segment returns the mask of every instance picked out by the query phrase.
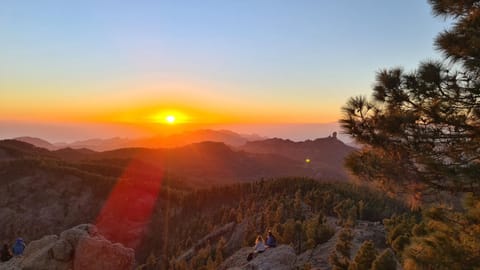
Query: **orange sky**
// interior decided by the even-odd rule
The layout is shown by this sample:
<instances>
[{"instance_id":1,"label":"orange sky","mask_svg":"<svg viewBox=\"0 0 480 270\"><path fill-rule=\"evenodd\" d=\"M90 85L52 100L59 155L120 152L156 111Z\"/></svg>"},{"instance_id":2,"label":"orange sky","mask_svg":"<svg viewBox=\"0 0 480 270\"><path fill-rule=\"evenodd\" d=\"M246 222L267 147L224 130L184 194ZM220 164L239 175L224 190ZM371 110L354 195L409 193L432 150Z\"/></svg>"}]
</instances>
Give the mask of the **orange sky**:
<instances>
[{"instance_id":1,"label":"orange sky","mask_svg":"<svg viewBox=\"0 0 480 270\"><path fill-rule=\"evenodd\" d=\"M415 68L420 60L438 57L431 44L434 36L445 27L445 21L432 18L428 1L409 0L403 1L302 1L280 1L274 5L267 1L197 1L186 4L176 1L120 1L113 4L109 1L84 0L76 2L66 1L29 1L28 5L20 1L7 1L0 11L0 137L45 134L57 138L54 126L79 126L81 130L107 130L107 126L119 136L137 134L113 127L128 126L128 130L146 130L150 133L173 128L162 121L171 113L185 126L206 127L228 125L329 123L339 121L341 109L349 97L370 94L376 71L393 66L403 66L407 71ZM85 137L97 133L86 132Z\"/></svg>"},{"instance_id":2,"label":"orange sky","mask_svg":"<svg viewBox=\"0 0 480 270\"><path fill-rule=\"evenodd\" d=\"M275 96L275 92L243 95L220 96L216 88L186 83L174 85L156 82L154 86L146 86L141 84L118 87L118 91L111 91L105 92L99 91L63 91L56 87L40 86L34 91L13 91L3 94L0 103L0 120L13 121L58 122L124 123L129 124L148 125L154 123L162 124L165 115L174 114L179 122L193 124L272 123L316 123L336 121L340 115L339 101L329 103L324 100L312 100L307 97L289 97ZM0 85L4 89L18 89L18 85ZM302 102L298 102L299 99L306 99Z\"/></svg>"}]
</instances>

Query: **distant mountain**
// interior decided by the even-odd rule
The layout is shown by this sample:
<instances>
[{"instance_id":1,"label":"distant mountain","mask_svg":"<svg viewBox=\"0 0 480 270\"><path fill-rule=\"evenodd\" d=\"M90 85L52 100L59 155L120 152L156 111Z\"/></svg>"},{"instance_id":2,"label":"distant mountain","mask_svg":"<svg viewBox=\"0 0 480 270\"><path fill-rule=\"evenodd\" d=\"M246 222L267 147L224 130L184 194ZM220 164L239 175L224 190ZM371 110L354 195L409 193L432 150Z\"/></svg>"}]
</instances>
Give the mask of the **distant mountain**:
<instances>
[{"instance_id":1,"label":"distant mountain","mask_svg":"<svg viewBox=\"0 0 480 270\"><path fill-rule=\"evenodd\" d=\"M347 179L347 173L343 165L345 157L356 149L338 140L334 135L326 138L320 138L313 140L308 140L301 142L295 142L288 140L276 138L259 141L248 142L237 149L252 153L273 154L289 158L296 161L303 162L304 166L312 169L316 171L315 177Z\"/></svg>"},{"instance_id":2,"label":"distant mountain","mask_svg":"<svg viewBox=\"0 0 480 270\"><path fill-rule=\"evenodd\" d=\"M72 143L66 144L55 144L63 148L67 147L76 149L80 149L85 148L97 151L103 151L122 148L140 146L135 143L137 141L126 138L113 137L115 138L103 139L91 139L79 141L76 141Z\"/></svg>"},{"instance_id":3,"label":"distant mountain","mask_svg":"<svg viewBox=\"0 0 480 270\"><path fill-rule=\"evenodd\" d=\"M20 159L31 158L37 158L41 157L46 158L53 158L54 156L50 151L44 148L37 147L31 144L22 141L16 140L0 140L0 161Z\"/></svg>"},{"instance_id":4,"label":"distant mountain","mask_svg":"<svg viewBox=\"0 0 480 270\"><path fill-rule=\"evenodd\" d=\"M164 169L176 175L189 179L199 181L213 181L218 182L257 179L263 177L294 176L305 176L324 179L345 180L349 177L343 165L345 157L356 149L345 144L334 136L299 142L277 138L254 141L249 141L241 135L227 130L197 130L180 134L143 140L131 140L119 138L114 138L106 140L96 139L72 143L65 148L41 152L46 156L54 156L60 159L74 162L87 160L97 162L105 160L141 160L148 170L155 173ZM40 139L27 137L21 138L32 143L52 148L52 144ZM41 148L37 148L25 143L30 147L23 146L23 155L34 149L37 156ZM0 157L8 155L0 151Z\"/></svg>"},{"instance_id":5,"label":"distant mountain","mask_svg":"<svg viewBox=\"0 0 480 270\"><path fill-rule=\"evenodd\" d=\"M39 138L26 136L24 137L18 137L13 139L15 140L25 142L33 145L39 147L44 148L50 150L58 149L57 146L56 146L45 140Z\"/></svg>"},{"instance_id":6,"label":"distant mountain","mask_svg":"<svg viewBox=\"0 0 480 270\"><path fill-rule=\"evenodd\" d=\"M174 175L179 178L208 185L215 183L220 184L240 181L257 180L261 178L266 178L295 175L300 176L313 177L313 170L304 167L302 162L295 161L287 157L280 156L275 154L251 153L243 151L235 150L223 143L215 142L202 142L174 148L161 148L157 149L141 148L127 148L95 153L82 153L83 157L93 162L98 163L118 159L139 161L136 166L141 168L144 173L150 171L155 173L164 172L170 175Z\"/></svg>"},{"instance_id":7,"label":"distant mountain","mask_svg":"<svg viewBox=\"0 0 480 270\"><path fill-rule=\"evenodd\" d=\"M76 149L72 149L74 148L66 147L68 148L64 148L57 150L52 151L52 154L59 158L71 161L78 161L86 159L91 156L98 152L86 148Z\"/></svg>"},{"instance_id":8,"label":"distant mountain","mask_svg":"<svg viewBox=\"0 0 480 270\"><path fill-rule=\"evenodd\" d=\"M221 142L231 146L240 146L251 140L259 140L267 138L256 135L243 135L227 130L198 129L200 130L189 131L177 134L166 136L160 136L152 138L135 141L132 146L153 148L160 147L174 147L183 146L194 143L205 142L203 141Z\"/></svg>"},{"instance_id":9,"label":"distant mountain","mask_svg":"<svg viewBox=\"0 0 480 270\"><path fill-rule=\"evenodd\" d=\"M312 141L298 142L279 139L270 139L246 143L239 147L231 147L222 142L210 142L206 141L173 148L154 148L134 147L98 152L85 148L80 149L66 148L50 151L26 143L13 140L0 141L0 157L9 158L26 158L30 157L43 158L55 158L62 161L95 165L86 167L97 169L102 166L117 165L117 171L121 171L122 167L134 162L138 165L137 169L143 175L160 175L166 173L190 181L207 184L254 180L264 178L291 176L302 176L323 179L346 180L347 175L343 166L343 158L354 149L334 138L324 138ZM219 134L204 130L203 134ZM231 134L227 134L223 139L235 137ZM237 137L236 144L241 143L241 139ZM306 162L307 158L311 162Z\"/></svg>"},{"instance_id":10,"label":"distant mountain","mask_svg":"<svg viewBox=\"0 0 480 270\"><path fill-rule=\"evenodd\" d=\"M163 148L178 147L206 141L221 142L231 146L239 146L243 145L249 141L259 140L263 140L267 138L257 135L240 134L227 130L220 130L201 129L197 130L191 131L165 136L158 136L149 138L135 139L121 138L117 137L105 139L100 139L96 138L85 140L77 141L70 143L57 143L53 144L43 139L31 137L19 137L14 139L21 141L50 150L56 150L64 148L80 149L84 148L96 151L106 151L123 148L139 147L148 148Z\"/></svg>"},{"instance_id":11,"label":"distant mountain","mask_svg":"<svg viewBox=\"0 0 480 270\"><path fill-rule=\"evenodd\" d=\"M180 178L195 185L200 183L205 185L229 183L239 181L257 180L263 177L268 178L282 176L313 176L312 171L303 167L301 163L290 159L272 154L260 154L234 150L223 143L213 142L203 142L175 148L161 148L157 149L143 148L124 148L110 151L98 152L87 149L79 149L67 148L51 151L22 142L14 140L2 140L0 144L0 160L24 160L28 159L45 160L52 160L61 163L67 162L68 166L92 173L103 175L106 170L108 176L117 176L127 169L132 170L136 174L149 178L156 177L166 174Z\"/></svg>"}]
</instances>

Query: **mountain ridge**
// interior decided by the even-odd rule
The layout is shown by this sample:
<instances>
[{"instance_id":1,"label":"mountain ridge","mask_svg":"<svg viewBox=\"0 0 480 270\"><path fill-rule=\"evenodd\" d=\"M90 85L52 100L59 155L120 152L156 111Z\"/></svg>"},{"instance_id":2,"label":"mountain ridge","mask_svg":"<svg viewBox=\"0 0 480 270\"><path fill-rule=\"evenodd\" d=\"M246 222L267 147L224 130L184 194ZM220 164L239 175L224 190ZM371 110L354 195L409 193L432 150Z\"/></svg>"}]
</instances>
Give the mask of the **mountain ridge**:
<instances>
[{"instance_id":1,"label":"mountain ridge","mask_svg":"<svg viewBox=\"0 0 480 270\"><path fill-rule=\"evenodd\" d=\"M205 141L169 148L127 147L98 152L87 148L74 149L70 147L53 150L49 150L23 142L12 140L0 141L3 144L20 146L21 151L17 149L16 155L24 155L28 156L43 155L50 158L54 157L73 162L83 161L98 162L104 160L120 159L129 160L140 160L156 170L161 170L165 169L170 172L180 172L181 176L194 179L207 179L235 178L249 180L265 177L298 176L344 180L348 179L348 175L343 165L343 159L355 149L346 145L334 137L329 137L299 142L294 142L290 140L275 138L257 141L249 142L237 147L228 145L223 142Z\"/></svg>"},{"instance_id":2,"label":"mountain ridge","mask_svg":"<svg viewBox=\"0 0 480 270\"><path fill-rule=\"evenodd\" d=\"M286 139L275 138L259 141L248 142L237 149L252 153L273 154L288 157L294 160L304 163L304 165L312 168L327 170L339 173L335 176L342 178L348 178L348 174L344 168L343 163L346 156L357 149L350 146L337 139L335 135L324 138L318 138L314 140L308 140L301 142L296 142ZM326 175L317 175L321 177Z\"/></svg>"},{"instance_id":3,"label":"mountain ridge","mask_svg":"<svg viewBox=\"0 0 480 270\"><path fill-rule=\"evenodd\" d=\"M97 138L75 141L70 143L62 142L52 143L40 138L27 136L17 137L13 139L29 143L39 147L45 148L49 150L58 150L64 148L71 148L76 149L85 148L97 151L107 151L121 148L138 147L157 148L168 147L168 148L181 146L204 141L212 141L223 142L228 145L235 146L240 146L249 141L266 139L266 137L254 134L242 134L224 129L219 130L207 129L196 129L198 130L187 131L170 135L133 139L117 137L103 139Z\"/></svg>"}]
</instances>

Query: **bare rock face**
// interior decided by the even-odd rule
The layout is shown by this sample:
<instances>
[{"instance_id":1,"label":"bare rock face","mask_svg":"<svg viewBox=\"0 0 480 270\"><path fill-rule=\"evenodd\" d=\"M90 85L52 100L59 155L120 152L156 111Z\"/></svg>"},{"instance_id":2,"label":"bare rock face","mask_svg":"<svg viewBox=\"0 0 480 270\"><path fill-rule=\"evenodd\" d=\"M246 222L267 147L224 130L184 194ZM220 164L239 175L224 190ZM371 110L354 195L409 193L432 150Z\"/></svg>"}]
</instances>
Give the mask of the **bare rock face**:
<instances>
[{"instance_id":1,"label":"bare rock face","mask_svg":"<svg viewBox=\"0 0 480 270\"><path fill-rule=\"evenodd\" d=\"M68 269L68 262L62 261L57 262L52 254L52 250L55 245L59 240L58 236L54 235L49 235L35 241L32 241L26 248L20 264L19 263L20 269L40 269L60 269ZM56 268L52 268L54 264Z\"/></svg>"},{"instance_id":2,"label":"bare rock face","mask_svg":"<svg viewBox=\"0 0 480 270\"><path fill-rule=\"evenodd\" d=\"M68 262L70 260L74 250L70 243L63 239L59 239L61 240L56 241L52 247L51 249L53 256L54 259L58 261Z\"/></svg>"},{"instance_id":3,"label":"bare rock face","mask_svg":"<svg viewBox=\"0 0 480 270\"><path fill-rule=\"evenodd\" d=\"M220 265L219 269L224 270L226 269L231 270L288 270L295 269L296 257L294 250L291 246L287 245L280 245L279 247L267 249L265 252L258 254L252 261L247 261L247 255L254 250L250 247L243 248L230 257L221 265Z\"/></svg>"},{"instance_id":4,"label":"bare rock face","mask_svg":"<svg viewBox=\"0 0 480 270\"><path fill-rule=\"evenodd\" d=\"M241 248L242 243L245 238L248 223L245 221L241 223L236 225L228 242L227 242L225 251L227 254L231 254L235 251Z\"/></svg>"},{"instance_id":5,"label":"bare rock face","mask_svg":"<svg viewBox=\"0 0 480 270\"><path fill-rule=\"evenodd\" d=\"M99 270L110 269L129 270L133 269L134 257L133 250L124 247L120 244L113 244L107 240L99 238L84 238L79 241L75 254L75 258L73 264L73 269L82 269Z\"/></svg>"},{"instance_id":6,"label":"bare rock face","mask_svg":"<svg viewBox=\"0 0 480 270\"><path fill-rule=\"evenodd\" d=\"M129 270L133 269L134 263L134 253L133 249L127 248L118 243L114 244L107 240L102 236L98 234L95 226L88 224L83 224L63 232L59 236L55 235L49 235L28 244L26 248L23 256L16 257L5 263L0 263L0 269L11 270L68 270L75 269Z\"/></svg>"},{"instance_id":7,"label":"bare rock face","mask_svg":"<svg viewBox=\"0 0 480 270\"><path fill-rule=\"evenodd\" d=\"M326 242L317 246L313 249L308 250L303 253L298 255L297 259L296 266L301 269L306 265L308 265L313 269L331 270L332 268L329 262L329 256L335 249L336 242L342 227L336 226L336 232L334 236ZM354 258L358 250L364 241L370 240L374 242L376 248L380 251L386 248L385 235L385 230L382 224L378 222L362 221L358 221L353 230L353 235L351 251L351 258ZM336 218L328 218L331 226L335 226Z\"/></svg>"}]
</instances>

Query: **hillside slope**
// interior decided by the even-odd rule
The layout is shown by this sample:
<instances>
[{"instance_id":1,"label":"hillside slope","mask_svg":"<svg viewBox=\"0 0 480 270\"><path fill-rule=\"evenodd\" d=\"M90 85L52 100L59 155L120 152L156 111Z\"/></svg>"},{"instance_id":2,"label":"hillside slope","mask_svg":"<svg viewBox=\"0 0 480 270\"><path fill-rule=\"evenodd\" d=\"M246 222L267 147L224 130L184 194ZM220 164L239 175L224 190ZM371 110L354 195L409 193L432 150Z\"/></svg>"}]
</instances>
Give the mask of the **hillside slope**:
<instances>
[{"instance_id":1,"label":"hillside slope","mask_svg":"<svg viewBox=\"0 0 480 270\"><path fill-rule=\"evenodd\" d=\"M314 177L318 177L334 179L342 179L344 180L348 178L348 174L343 165L345 157L356 149L347 145L333 136L334 137L321 138L301 142L297 142L276 138L258 141L249 142L238 148L244 151L253 153L272 154L283 156L303 163L306 168L311 168L314 172Z\"/></svg>"}]
</instances>

